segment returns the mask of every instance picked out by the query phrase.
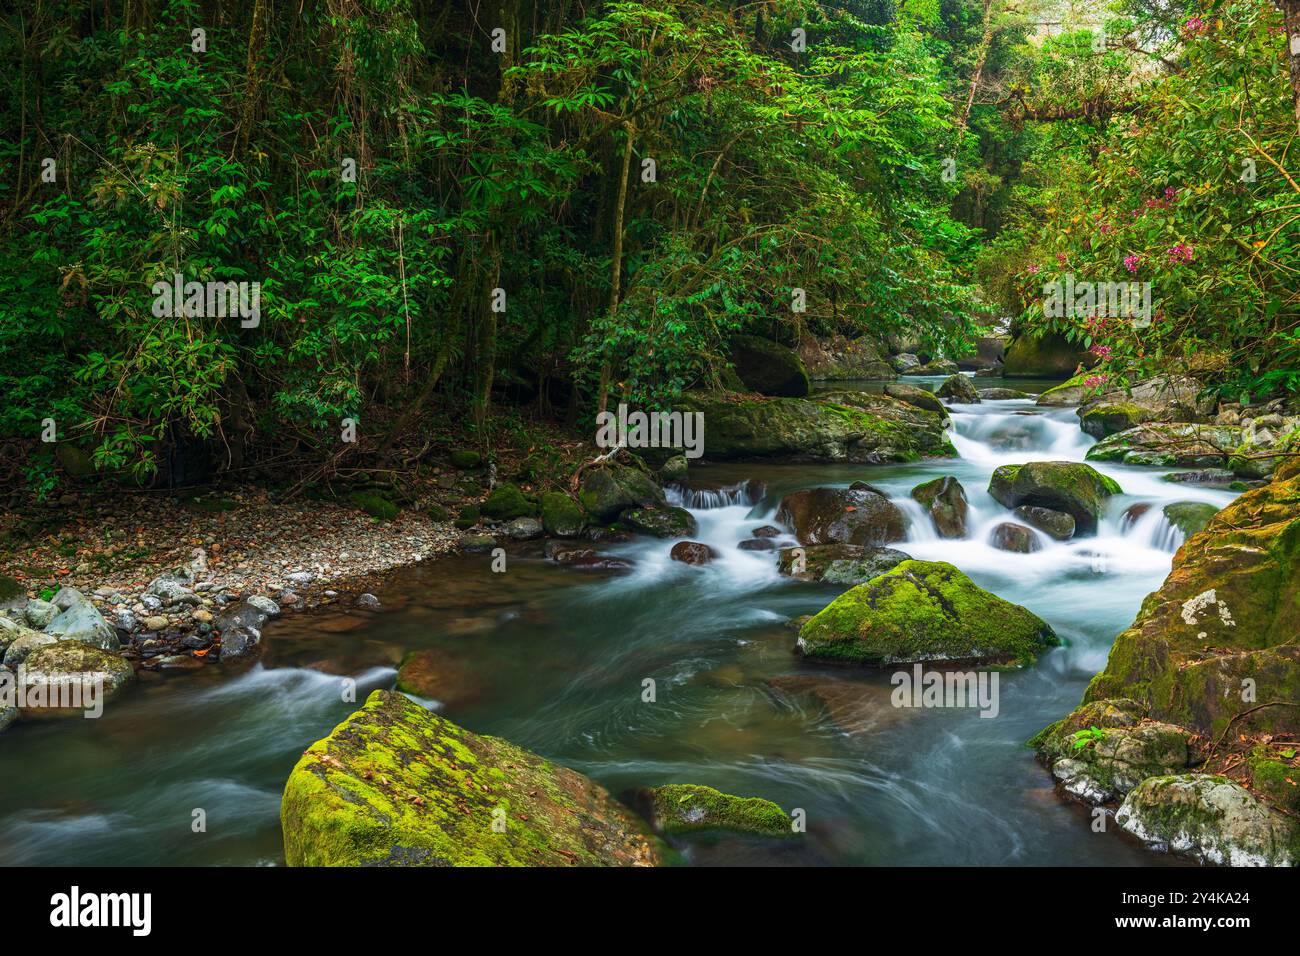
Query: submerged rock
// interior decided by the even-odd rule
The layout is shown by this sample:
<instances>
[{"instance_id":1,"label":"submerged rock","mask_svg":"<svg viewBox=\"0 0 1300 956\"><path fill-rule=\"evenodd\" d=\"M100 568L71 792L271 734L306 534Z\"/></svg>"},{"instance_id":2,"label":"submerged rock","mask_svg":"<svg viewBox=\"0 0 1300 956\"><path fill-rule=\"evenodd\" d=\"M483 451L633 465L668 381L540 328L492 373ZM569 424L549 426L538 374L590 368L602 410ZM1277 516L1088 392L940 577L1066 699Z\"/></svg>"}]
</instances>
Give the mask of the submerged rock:
<instances>
[{"instance_id":1,"label":"submerged rock","mask_svg":"<svg viewBox=\"0 0 1300 956\"><path fill-rule=\"evenodd\" d=\"M819 660L851 662L881 666L928 661L969 662L1024 665L1032 662L1039 651L1059 643L1050 626L1029 611L980 588L958 569L947 563L909 560L888 572L841 595L802 627L797 645L805 656Z\"/></svg>"},{"instance_id":2,"label":"submerged rock","mask_svg":"<svg viewBox=\"0 0 1300 956\"><path fill-rule=\"evenodd\" d=\"M1020 520L1042 531L1057 540L1067 540L1073 536L1076 526L1073 516L1064 512L1032 505L1023 505L1013 509L1013 515Z\"/></svg>"},{"instance_id":3,"label":"submerged rock","mask_svg":"<svg viewBox=\"0 0 1300 956\"><path fill-rule=\"evenodd\" d=\"M690 541L683 541L674 545L670 552L670 559L693 565L703 565L711 563L719 554L708 545L703 543Z\"/></svg>"},{"instance_id":4,"label":"submerged rock","mask_svg":"<svg viewBox=\"0 0 1300 956\"><path fill-rule=\"evenodd\" d=\"M652 824L657 831L670 834L710 829L722 829L748 833L781 836L789 835L793 832L790 818L778 804L762 798L733 796L707 786L684 784L672 784L651 789L645 795L650 806Z\"/></svg>"},{"instance_id":5,"label":"submerged rock","mask_svg":"<svg viewBox=\"0 0 1300 956\"><path fill-rule=\"evenodd\" d=\"M1072 462L1033 462L1023 465L1006 465L995 469L987 491L995 500L1009 508L1031 505L1068 513L1074 518L1078 531L1089 534L1095 533L1107 498L1122 492L1118 483L1085 464Z\"/></svg>"},{"instance_id":6,"label":"submerged rock","mask_svg":"<svg viewBox=\"0 0 1300 956\"><path fill-rule=\"evenodd\" d=\"M606 866L655 865L660 862L659 848L632 814L590 779L498 738L475 735L395 693L375 690L363 706L306 751L289 776L281 805L285 858L289 866Z\"/></svg>"},{"instance_id":7,"label":"submerged rock","mask_svg":"<svg viewBox=\"0 0 1300 956\"><path fill-rule=\"evenodd\" d=\"M1150 845L1191 856L1208 863L1235 866L1292 866L1300 864L1300 823L1264 805L1252 793L1226 777L1199 773L1149 777L1131 791L1115 815L1118 825Z\"/></svg>"},{"instance_id":8,"label":"submerged rock","mask_svg":"<svg viewBox=\"0 0 1300 956\"><path fill-rule=\"evenodd\" d=\"M914 486L910 495L926 509L940 537L949 538L964 538L967 533L968 502L963 488L955 477L945 476Z\"/></svg>"},{"instance_id":9,"label":"submerged rock","mask_svg":"<svg viewBox=\"0 0 1300 956\"><path fill-rule=\"evenodd\" d=\"M457 656L443 649L425 649L411 652L404 657L399 668L395 686L398 691L438 702L449 707L459 707L481 696L486 690L486 684L477 671L469 667Z\"/></svg>"},{"instance_id":10,"label":"submerged rock","mask_svg":"<svg viewBox=\"0 0 1300 956\"><path fill-rule=\"evenodd\" d=\"M776 516L778 521L793 529L797 540L806 545L841 543L865 546L879 545L902 540L906 535L906 519L901 510L881 494L863 489L816 488L793 493L783 498Z\"/></svg>"},{"instance_id":11,"label":"submerged rock","mask_svg":"<svg viewBox=\"0 0 1300 956\"><path fill-rule=\"evenodd\" d=\"M868 547L844 544L829 544L796 548L785 548L780 551L778 566L780 573L802 580L844 585L860 584L879 576L911 558L908 554L894 549L882 547Z\"/></svg>"}]
</instances>

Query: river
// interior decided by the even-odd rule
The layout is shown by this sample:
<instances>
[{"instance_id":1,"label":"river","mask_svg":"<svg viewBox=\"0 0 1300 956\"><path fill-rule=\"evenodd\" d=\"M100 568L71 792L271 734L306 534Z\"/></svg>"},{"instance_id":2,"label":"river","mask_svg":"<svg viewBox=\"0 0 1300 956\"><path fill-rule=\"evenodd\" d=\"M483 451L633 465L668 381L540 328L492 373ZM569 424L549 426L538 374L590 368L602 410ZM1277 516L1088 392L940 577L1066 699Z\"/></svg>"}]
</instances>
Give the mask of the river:
<instances>
[{"instance_id":1,"label":"river","mask_svg":"<svg viewBox=\"0 0 1300 956\"><path fill-rule=\"evenodd\" d=\"M456 675L457 697L435 705L468 729L503 737L590 775L614 792L671 782L699 783L805 810L808 833L791 841L704 834L683 846L683 857L694 864L1035 865L1166 865L1177 861L1146 851L1116 831L1093 833L1085 808L1062 801L1024 741L1077 704L1089 678L1103 667L1111 641L1164 578L1181 537L1155 507L1134 523L1120 517L1135 502L1210 501L1222 507L1234 494L1161 481L1166 470L1097 465L1122 485L1096 536L1058 544L1041 535L1042 551L1021 556L988 546L988 530L1009 514L985 492L995 466L1034 460L1082 460L1093 440L1080 431L1074 409L1039 408L1027 399L952 407L958 459L879 467L831 464L738 464L692 467L692 482L723 492L687 496L703 540L722 554L711 566L696 568L669 560L670 541L639 539L605 549L636 562L624 576L591 576L547 562L535 544L511 552L505 573L493 573L487 555L460 555L413 567L394 577L379 611L287 616L267 626L262 662L235 677L216 669L143 681L112 704L101 719L22 724L0 738L0 865L281 864L278 798L298 754L357 706L343 699L344 676L356 680L358 700L375 687L392 687L396 666L410 649L438 648ZM1001 675L999 715L986 720L975 710L893 708L888 674L811 665L794 655L790 619L819 610L842 590L780 577L773 553L737 550L752 528L770 522L783 493L857 480L885 489L912 518L908 541L895 546L918 558L950 561L981 585L1047 619L1066 643L1023 671ZM955 475L969 496L971 536L961 541L939 540L907 494L915 484L940 475ZM655 681L655 702L643 702L644 680ZM756 502L746 480L766 485Z\"/></svg>"}]
</instances>

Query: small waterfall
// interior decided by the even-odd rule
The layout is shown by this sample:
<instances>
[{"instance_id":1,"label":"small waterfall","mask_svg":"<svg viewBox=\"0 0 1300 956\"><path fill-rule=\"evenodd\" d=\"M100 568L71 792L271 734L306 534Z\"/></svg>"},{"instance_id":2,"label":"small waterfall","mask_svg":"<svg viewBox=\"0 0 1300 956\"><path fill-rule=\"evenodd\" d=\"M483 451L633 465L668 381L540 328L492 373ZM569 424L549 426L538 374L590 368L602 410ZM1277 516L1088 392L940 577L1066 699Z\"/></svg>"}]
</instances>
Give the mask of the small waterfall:
<instances>
[{"instance_id":1,"label":"small waterfall","mask_svg":"<svg viewBox=\"0 0 1300 956\"><path fill-rule=\"evenodd\" d=\"M679 484L668 485L665 490L670 503L691 510L709 510L743 504L752 506L761 500L766 489L762 482L749 479L745 479L737 483L714 488L697 488Z\"/></svg>"},{"instance_id":2,"label":"small waterfall","mask_svg":"<svg viewBox=\"0 0 1300 956\"><path fill-rule=\"evenodd\" d=\"M1171 522L1161 508L1146 503L1129 507L1120 520L1120 535L1129 540L1164 553L1174 554L1186 539L1185 533Z\"/></svg>"}]
</instances>

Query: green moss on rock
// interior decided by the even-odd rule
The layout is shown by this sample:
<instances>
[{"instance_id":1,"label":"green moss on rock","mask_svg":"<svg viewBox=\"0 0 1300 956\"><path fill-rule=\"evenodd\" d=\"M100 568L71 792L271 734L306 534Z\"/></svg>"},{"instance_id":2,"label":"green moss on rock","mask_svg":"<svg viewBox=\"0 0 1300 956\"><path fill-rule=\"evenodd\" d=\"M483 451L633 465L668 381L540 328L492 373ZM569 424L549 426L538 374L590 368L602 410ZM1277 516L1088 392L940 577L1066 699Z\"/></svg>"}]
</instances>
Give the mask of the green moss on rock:
<instances>
[{"instance_id":1,"label":"green moss on rock","mask_svg":"<svg viewBox=\"0 0 1300 956\"><path fill-rule=\"evenodd\" d=\"M995 500L1009 508L1025 505L1036 506L1066 513L1072 516L1080 533L1095 533L1107 498L1122 493L1120 486L1113 480L1086 464L1074 462L1032 462L1024 465L1007 465L997 468L991 477L988 492Z\"/></svg>"},{"instance_id":2,"label":"green moss on rock","mask_svg":"<svg viewBox=\"0 0 1300 956\"><path fill-rule=\"evenodd\" d=\"M565 494L553 491L544 493L539 501L544 530L549 535L556 537L575 537L581 533L585 525L585 516L581 507Z\"/></svg>"},{"instance_id":3,"label":"green moss on rock","mask_svg":"<svg viewBox=\"0 0 1300 956\"><path fill-rule=\"evenodd\" d=\"M473 734L396 693L375 690L363 706L305 752L290 774L282 800L281 815L286 863L293 866L587 866L656 865L660 860L658 848L633 815L590 779L500 739Z\"/></svg>"},{"instance_id":4,"label":"green moss on rock","mask_svg":"<svg viewBox=\"0 0 1300 956\"><path fill-rule=\"evenodd\" d=\"M799 648L805 656L820 660L849 662L880 666L927 661L973 662L1024 665L1032 662L1039 651L1060 643L1050 626L1034 614L979 587L958 569L948 563L908 560L880 576L845 593L812 618L800 629Z\"/></svg>"},{"instance_id":5,"label":"green moss on rock","mask_svg":"<svg viewBox=\"0 0 1300 956\"><path fill-rule=\"evenodd\" d=\"M351 500L360 510L374 518L385 521L391 521L395 519L400 511L397 505L375 492L356 492L351 495Z\"/></svg>"},{"instance_id":6,"label":"green moss on rock","mask_svg":"<svg viewBox=\"0 0 1300 956\"><path fill-rule=\"evenodd\" d=\"M722 829L748 833L782 836L791 835L791 819L779 805L761 798L733 796L706 786L685 784L673 784L652 789L654 825L659 831L670 834L711 829Z\"/></svg>"},{"instance_id":7,"label":"green moss on rock","mask_svg":"<svg viewBox=\"0 0 1300 956\"><path fill-rule=\"evenodd\" d=\"M487 517L500 521L506 521L521 517L534 516L537 510L535 506L515 484L503 483L495 488L481 506L481 513Z\"/></svg>"}]
</instances>

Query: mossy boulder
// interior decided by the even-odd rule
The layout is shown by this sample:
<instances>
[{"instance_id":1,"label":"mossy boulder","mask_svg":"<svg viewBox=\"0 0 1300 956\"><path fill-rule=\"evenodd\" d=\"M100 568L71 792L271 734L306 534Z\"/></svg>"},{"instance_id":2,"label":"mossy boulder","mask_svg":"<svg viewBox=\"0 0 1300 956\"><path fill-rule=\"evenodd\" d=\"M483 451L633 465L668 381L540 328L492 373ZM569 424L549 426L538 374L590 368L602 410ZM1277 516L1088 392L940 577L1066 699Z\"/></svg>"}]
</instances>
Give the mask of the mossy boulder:
<instances>
[{"instance_id":1,"label":"mossy boulder","mask_svg":"<svg viewBox=\"0 0 1300 956\"><path fill-rule=\"evenodd\" d=\"M482 466L482 455L477 451L466 449L452 451L449 457L450 463L459 470L473 470Z\"/></svg>"},{"instance_id":2,"label":"mossy boulder","mask_svg":"<svg viewBox=\"0 0 1300 956\"><path fill-rule=\"evenodd\" d=\"M1032 393L1016 389L994 387L977 390L977 394L982 401L994 401L1034 399L1038 397Z\"/></svg>"},{"instance_id":3,"label":"mossy boulder","mask_svg":"<svg viewBox=\"0 0 1300 956\"><path fill-rule=\"evenodd\" d=\"M552 491L543 493L540 499L540 507L543 526L547 534L556 537L577 537L585 526L585 516L582 508L567 495L561 492Z\"/></svg>"},{"instance_id":4,"label":"mossy boulder","mask_svg":"<svg viewBox=\"0 0 1300 956\"><path fill-rule=\"evenodd\" d=\"M1155 414L1131 402L1101 402L1080 410L1080 424L1083 431L1088 434L1100 439L1115 433L1127 430L1154 419Z\"/></svg>"},{"instance_id":5,"label":"mossy boulder","mask_svg":"<svg viewBox=\"0 0 1300 956\"><path fill-rule=\"evenodd\" d=\"M965 538L967 530L968 502L963 488L955 477L945 476L915 486L910 494L928 513L940 537L949 538Z\"/></svg>"},{"instance_id":6,"label":"mossy boulder","mask_svg":"<svg viewBox=\"0 0 1300 956\"><path fill-rule=\"evenodd\" d=\"M1098 396L1102 391L1101 386L1084 384L1093 377L1086 374L1081 374L1070 378L1060 384L1045 390L1038 395L1035 404L1052 407L1063 407L1083 404L1088 399Z\"/></svg>"},{"instance_id":7,"label":"mossy boulder","mask_svg":"<svg viewBox=\"0 0 1300 956\"><path fill-rule=\"evenodd\" d=\"M665 506L657 508L632 508L622 513L619 518L620 523L638 533L661 538L678 538L693 535L697 529L696 519L685 509L673 506Z\"/></svg>"},{"instance_id":8,"label":"mossy boulder","mask_svg":"<svg viewBox=\"0 0 1300 956\"><path fill-rule=\"evenodd\" d=\"M1067 792L1094 804L1108 803L1126 794L1149 776L1180 773L1190 765L1189 732L1177 726L1143 717L1141 705L1131 699L1114 702L1098 703L1049 729L1035 742L1039 750L1051 763L1053 774Z\"/></svg>"},{"instance_id":9,"label":"mossy boulder","mask_svg":"<svg viewBox=\"0 0 1300 956\"><path fill-rule=\"evenodd\" d=\"M1019 377L1057 379L1069 379L1081 364L1088 366L1096 362L1096 357L1072 343L1062 335L1053 333L1039 335L1023 333L1010 340L1006 348L1003 360L1003 375L1012 378Z\"/></svg>"},{"instance_id":10,"label":"mossy boulder","mask_svg":"<svg viewBox=\"0 0 1300 956\"><path fill-rule=\"evenodd\" d=\"M689 476L689 460L683 455L673 455L659 468L659 478L665 482L685 482Z\"/></svg>"},{"instance_id":11,"label":"mossy boulder","mask_svg":"<svg viewBox=\"0 0 1300 956\"><path fill-rule=\"evenodd\" d=\"M400 512L399 507L391 501L376 492L368 491L359 491L354 493L349 497L353 504L362 511L373 518L384 521L393 521Z\"/></svg>"},{"instance_id":12,"label":"mossy boulder","mask_svg":"<svg viewBox=\"0 0 1300 956\"><path fill-rule=\"evenodd\" d=\"M95 474L95 468L91 455L77 446L69 442L60 442L55 448L55 458L66 473L71 477L78 480L88 479Z\"/></svg>"},{"instance_id":13,"label":"mossy boulder","mask_svg":"<svg viewBox=\"0 0 1300 956\"><path fill-rule=\"evenodd\" d=\"M1189 537L1203 530L1219 510L1215 505L1204 502L1174 502L1164 506L1163 513L1170 524L1182 531L1185 536Z\"/></svg>"},{"instance_id":14,"label":"mossy boulder","mask_svg":"<svg viewBox=\"0 0 1300 956\"><path fill-rule=\"evenodd\" d=\"M677 403L678 410L703 413L705 425L704 457L712 461L777 458L813 461L842 461L873 464L915 461L930 457L957 457L945 428L946 416L916 407L886 395L836 391L811 399L779 398L735 400L708 393L690 393Z\"/></svg>"},{"instance_id":15,"label":"mossy boulder","mask_svg":"<svg viewBox=\"0 0 1300 956\"><path fill-rule=\"evenodd\" d=\"M522 491L518 486L510 483L502 483L493 490L480 506L483 516L499 521L507 521L517 518L535 516L538 508Z\"/></svg>"},{"instance_id":16,"label":"mossy boulder","mask_svg":"<svg viewBox=\"0 0 1300 956\"><path fill-rule=\"evenodd\" d=\"M883 575L847 591L802 626L797 644L807 658L882 666L918 662L968 662L997 665L1024 665L1033 662L1038 652L1059 643L1051 627L1034 614L979 587L958 569L948 563L908 560Z\"/></svg>"},{"instance_id":17,"label":"mossy boulder","mask_svg":"<svg viewBox=\"0 0 1300 956\"><path fill-rule=\"evenodd\" d=\"M717 829L764 835L787 836L793 832L790 816L776 803L762 798L733 796L707 786L686 784L674 784L653 788L648 794L652 810L651 817L656 830L668 834Z\"/></svg>"},{"instance_id":18,"label":"mossy boulder","mask_svg":"<svg viewBox=\"0 0 1300 956\"><path fill-rule=\"evenodd\" d=\"M737 335L731 341L731 360L738 376L749 389L765 395L796 398L808 395L811 390L809 375L801 360L791 349L770 340L750 335Z\"/></svg>"},{"instance_id":19,"label":"mossy boulder","mask_svg":"<svg viewBox=\"0 0 1300 956\"><path fill-rule=\"evenodd\" d=\"M1031 505L1064 512L1072 516L1079 531L1088 534L1095 533L1107 499L1111 496L1122 493L1120 486L1112 479L1099 473L1089 465L1073 462L1033 462L1023 465L1004 465L993 471L988 491L994 499L1008 508Z\"/></svg>"},{"instance_id":20,"label":"mossy boulder","mask_svg":"<svg viewBox=\"0 0 1300 956\"><path fill-rule=\"evenodd\" d=\"M906 373L911 375L926 376L942 375L947 376L959 373L959 365L954 361L941 358L936 358L912 368Z\"/></svg>"},{"instance_id":21,"label":"mossy boulder","mask_svg":"<svg viewBox=\"0 0 1300 956\"><path fill-rule=\"evenodd\" d=\"M900 382L890 382L884 386L884 394L918 408L935 413L946 418L948 414L948 410L941 400L932 392L918 386Z\"/></svg>"},{"instance_id":22,"label":"mossy boulder","mask_svg":"<svg viewBox=\"0 0 1300 956\"><path fill-rule=\"evenodd\" d=\"M64 640L35 649L23 662L22 675L24 705L19 709L24 720L59 717L83 717L91 700L98 706L114 697L135 677L131 664L115 653L80 641ZM82 706L60 707L56 704L79 700Z\"/></svg>"},{"instance_id":23,"label":"mossy boulder","mask_svg":"<svg viewBox=\"0 0 1300 956\"><path fill-rule=\"evenodd\" d=\"M1125 830L1150 845L1187 855L1208 863L1233 866L1300 866L1300 822L1269 807L1240 785L1224 776L1201 774L1151 776L1132 790L1116 813L1116 822Z\"/></svg>"},{"instance_id":24,"label":"mossy boulder","mask_svg":"<svg viewBox=\"0 0 1300 956\"><path fill-rule=\"evenodd\" d=\"M783 498L776 514L777 521L792 529L800 543L806 545L820 545L837 543L864 546L877 546L901 540L906 536L906 518L900 509L881 494L865 489L814 488L789 494Z\"/></svg>"},{"instance_id":25,"label":"mossy boulder","mask_svg":"<svg viewBox=\"0 0 1300 956\"><path fill-rule=\"evenodd\" d=\"M854 585L864 583L911 559L910 555L898 550L884 547L868 547L846 544L829 544L825 545L781 549L778 558L779 573L801 580L842 585Z\"/></svg>"},{"instance_id":26,"label":"mossy boulder","mask_svg":"<svg viewBox=\"0 0 1300 956\"><path fill-rule=\"evenodd\" d=\"M1292 814L1300 814L1300 758L1294 745L1273 748L1259 747L1249 760L1251 789L1265 798L1268 803Z\"/></svg>"},{"instance_id":27,"label":"mossy boulder","mask_svg":"<svg viewBox=\"0 0 1300 956\"><path fill-rule=\"evenodd\" d=\"M633 815L590 779L503 740L471 733L394 692L374 691L363 706L306 751L289 776L282 799L281 816L286 862L291 866L601 866L656 865L660 858L656 844Z\"/></svg>"},{"instance_id":28,"label":"mossy boulder","mask_svg":"<svg viewBox=\"0 0 1300 956\"><path fill-rule=\"evenodd\" d=\"M1121 462L1127 464L1168 467L1208 468L1230 465L1234 450L1242 444L1243 429L1236 426L1156 422L1144 424L1109 435L1090 448L1085 456L1088 460Z\"/></svg>"},{"instance_id":29,"label":"mossy boulder","mask_svg":"<svg viewBox=\"0 0 1300 956\"><path fill-rule=\"evenodd\" d=\"M951 376L940 385L936 392L936 396L961 404L975 404L981 401L974 384L968 376L959 373Z\"/></svg>"},{"instance_id":30,"label":"mossy boulder","mask_svg":"<svg viewBox=\"0 0 1300 956\"><path fill-rule=\"evenodd\" d=\"M664 507L667 503L664 492L650 475L636 467L611 464L591 469L584 473L579 494L579 501L593 520L603 523L613 521L625 510L635 507Z\"/></svg>"}]
</instances>

